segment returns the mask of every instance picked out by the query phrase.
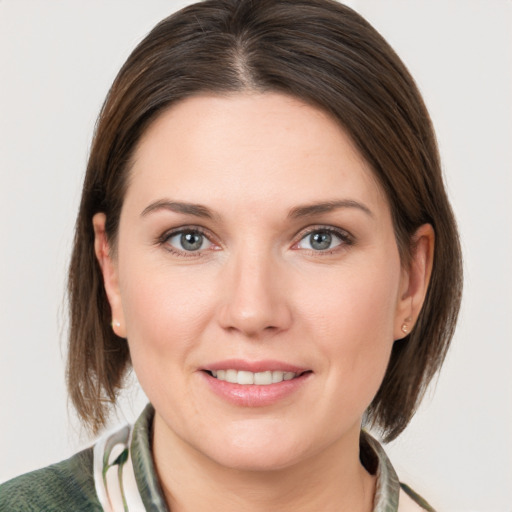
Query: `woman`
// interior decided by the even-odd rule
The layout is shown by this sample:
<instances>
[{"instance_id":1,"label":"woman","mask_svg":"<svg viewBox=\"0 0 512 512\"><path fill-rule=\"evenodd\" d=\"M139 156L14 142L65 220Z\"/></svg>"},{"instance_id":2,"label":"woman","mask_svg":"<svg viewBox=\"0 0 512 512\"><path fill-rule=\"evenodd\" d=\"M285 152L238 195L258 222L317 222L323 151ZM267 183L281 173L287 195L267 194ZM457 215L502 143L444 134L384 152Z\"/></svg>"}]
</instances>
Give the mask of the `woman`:
<instances>
[{"instance_id":1,"label":"woman","mask_svg":"<svg viewBox=\"0 0 512 512\"><path fill-rule=\"evenodd\" d=\"M218 1L195 4L161 22L132 53L113 85L100 115L85 180L69 277L71 321L67 384L78 412L95 433L101 429L131 364L151 403L134 426L106 435L93 447L64 462L11 481L0 488L2 508L66 510L232 510L431 510L428 504L406 486L401 486L381 446L361 428L361 422L380 429L386 441L395 438L408 424L429 381L441 365L453 331L460 300L461 266L455 223L443 187L434 134L425 107L410 75L385 41L358 15L338 3L327 1Z\"/></svg>"}]
</instances>

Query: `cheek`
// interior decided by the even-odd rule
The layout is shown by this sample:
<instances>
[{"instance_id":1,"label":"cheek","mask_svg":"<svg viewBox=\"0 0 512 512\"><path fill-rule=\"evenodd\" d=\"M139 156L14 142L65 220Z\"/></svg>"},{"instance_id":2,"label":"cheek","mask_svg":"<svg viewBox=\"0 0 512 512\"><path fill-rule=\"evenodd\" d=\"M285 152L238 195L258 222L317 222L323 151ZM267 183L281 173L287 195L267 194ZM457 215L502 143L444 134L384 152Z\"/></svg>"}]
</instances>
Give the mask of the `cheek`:
<instances>
[{"instance_id":1,"label":"cheek","mask_svg":"<svg viewBox=\"0 0 512 512\"><path fill-rule=\"evenodd\" d=\"M334 392L343 397L344 405L352 406L364 411L371 401L379 388L385 373L393 344L394 321L399 287L400 263L389 266L362 266L362 272L355 271L343 275L343 279L329 279L322 292L313 294L304 306L303 315L309 319L309 326L325 359L324 364L328 369L329 379L328 384Z\"/></svg>"},{"instance_id":2,"label":"cheek","mask_svg":"<svg viewBox=\"0 0 512 512\"><path fill-rule=\"evenodd\" d=\"M163 366L170 367L183 364L187 355L200 341L200 334L210 319L211 287L201 278L190 280L190 271L171 269L157 264L149 264L144 261L138 261L135 255L126 261L124 267L127 271L123 273L121 268L121 289L123 308L126 320L127 336L134 368L137 374L148 368L156 369Z\"/></svg>"},{"instance_id":3,"label":"cheek","mask_svg":"<svg viewBox=\"0 0 512 512\"><path fill-rule=\"evenodd\" d=\"M302 314L309 317L322 329L326 331L322 337L328 339L337 338L336 334L344 333L349 340L371 341L372 337L376 336L376 341L384 336L392 338L399 286L400 274L400 267L398 263L385 265L361 265L338 273L334 272L320 280L305 284L304 289L297 294L305 298L301 302Z\"/></svg>"}]
</instances>

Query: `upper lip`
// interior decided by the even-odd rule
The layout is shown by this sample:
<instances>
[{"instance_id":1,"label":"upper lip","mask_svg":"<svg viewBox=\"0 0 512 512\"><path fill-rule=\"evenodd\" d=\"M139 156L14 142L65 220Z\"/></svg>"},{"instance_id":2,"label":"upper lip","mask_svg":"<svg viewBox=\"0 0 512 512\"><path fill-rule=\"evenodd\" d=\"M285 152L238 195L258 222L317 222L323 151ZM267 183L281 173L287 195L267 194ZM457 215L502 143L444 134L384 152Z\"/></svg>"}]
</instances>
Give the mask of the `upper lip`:
<instances>
[{"instance_id":1,"label":"upper lip","mask_svg":"<svg viewBox=\"0 0 512 512\"><path fill-rule=\"evenodd\" d=\"M238 359L230 359L214 362L204 367L201 369L208 371L213 371L234 369L240 371L247 371L255 373L267 371L276 371L291 372L299 374L309 370L306 368L276 360L266 360L250 361Z\"/></svg>"}]
</instances>

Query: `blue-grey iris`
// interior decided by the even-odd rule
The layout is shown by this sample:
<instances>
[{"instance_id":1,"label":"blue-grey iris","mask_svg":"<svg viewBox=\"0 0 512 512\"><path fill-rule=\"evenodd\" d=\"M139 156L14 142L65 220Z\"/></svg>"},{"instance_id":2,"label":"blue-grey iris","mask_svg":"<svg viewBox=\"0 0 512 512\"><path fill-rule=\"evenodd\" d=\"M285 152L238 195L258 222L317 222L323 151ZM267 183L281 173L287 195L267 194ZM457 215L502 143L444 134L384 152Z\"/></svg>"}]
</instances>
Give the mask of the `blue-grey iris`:
<instances>
[{"instance_id":1,"label":"blue-grey iris","mask_svg":"<svg viewBox=\"0 0 512 512\"><path fill-rule=\"evenodd\" d=\"M182 233L180 238L180 242L183 248L188 251L195 251L200 249L203 243L203 235L199 233L195 232L190 232L186 233Z\"/></svg>"},{"instance_id":2,"label":"blue-grey iris","mask_svg":"<svg viewBox=\"0 0 512 512\"><path fill-rule=\"evenodd\" d=\"M332 240L332 236L329 232L325 231L317 232L310 235L310 244L313 249L318 250L323 250L327 249L331 246Z\"/></svg>"}]
</instances>

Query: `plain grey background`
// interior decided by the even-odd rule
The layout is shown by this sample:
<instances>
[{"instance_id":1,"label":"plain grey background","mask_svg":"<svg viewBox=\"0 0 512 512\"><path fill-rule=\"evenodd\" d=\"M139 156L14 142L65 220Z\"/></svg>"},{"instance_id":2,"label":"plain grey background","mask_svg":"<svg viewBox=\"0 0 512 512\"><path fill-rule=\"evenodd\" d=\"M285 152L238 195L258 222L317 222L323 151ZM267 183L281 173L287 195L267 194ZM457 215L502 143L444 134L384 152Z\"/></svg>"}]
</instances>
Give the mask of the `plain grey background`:
<instances>
[{"instance_id":1,"label":"plain grey background","mask_svg":"<svg viewBox=\"0 0 512 512\"><path fill-rule=\"evenodd\" d=\"M407 431L387 448L400 476L441 511L510 511L512 506L512 200L512 2L508 0L353 0L348 3L366 17L386 37L411 70L422 91L436 126L449 194L459 222L465 258L465 293L459 325L445 367ZM190 1L0 0L0 481L62 459L89 443L68 407L64 383L65 331L65 278L81 184L95 119L111 82L127 55L156 22ZM124 395L119 421L132 420L146 402L142 392L136 390Z\"/></svg>"}]
</instances>

